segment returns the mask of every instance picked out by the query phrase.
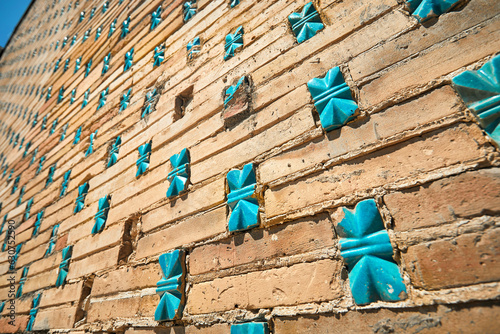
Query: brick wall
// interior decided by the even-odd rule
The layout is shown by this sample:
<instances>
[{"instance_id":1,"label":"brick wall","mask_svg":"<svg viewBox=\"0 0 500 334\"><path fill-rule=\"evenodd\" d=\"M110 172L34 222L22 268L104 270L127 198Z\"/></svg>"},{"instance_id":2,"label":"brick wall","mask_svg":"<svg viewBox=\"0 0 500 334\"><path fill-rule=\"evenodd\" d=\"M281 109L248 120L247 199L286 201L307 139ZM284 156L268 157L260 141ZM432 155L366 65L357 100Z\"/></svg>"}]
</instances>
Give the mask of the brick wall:
<instances>
[{"instance_id":1,"label":"brick wall","mask_svg":"<svg viewBox=\"0 0 500 334\"><path fill-rule=\"evenodd\" d=\"M141 333L498 333L500 264L500 139L498 102L500 89L500 2L492 0L448 1L220 0L79 0L35 0L22 19L0 59L0 181L1 221L0 286L0 332Z\"/></svg>"}]
</instances>

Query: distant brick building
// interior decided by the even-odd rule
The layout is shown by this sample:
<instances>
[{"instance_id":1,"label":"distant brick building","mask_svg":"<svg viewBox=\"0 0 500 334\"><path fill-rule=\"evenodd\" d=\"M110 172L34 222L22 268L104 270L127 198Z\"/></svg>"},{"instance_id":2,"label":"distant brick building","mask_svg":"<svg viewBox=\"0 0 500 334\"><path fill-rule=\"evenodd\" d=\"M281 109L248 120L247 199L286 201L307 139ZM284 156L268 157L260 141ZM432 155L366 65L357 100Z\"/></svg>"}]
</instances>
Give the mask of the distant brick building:
<instances>
[{"instance_id":1,"label":"distant brick building","mask_svg":"<svg viewBox=\"0 0 500 334\"><path fill-rule=\"evenodd\" d=\"M0 58L0 186L2 251L0 255L0 332L101 333L257 333L498 333L500 264L500 106L500 2L493 0L332 1L248 0L34 0Z\"/></svg>"}]
</instances>

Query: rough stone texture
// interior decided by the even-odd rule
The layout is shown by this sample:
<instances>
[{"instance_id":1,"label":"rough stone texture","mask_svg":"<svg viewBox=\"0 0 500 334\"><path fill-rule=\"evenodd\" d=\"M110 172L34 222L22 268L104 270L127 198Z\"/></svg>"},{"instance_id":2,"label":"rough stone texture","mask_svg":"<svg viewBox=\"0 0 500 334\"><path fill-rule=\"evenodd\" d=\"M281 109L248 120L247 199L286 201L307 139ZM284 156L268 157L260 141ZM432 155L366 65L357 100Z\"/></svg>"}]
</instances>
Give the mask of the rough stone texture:
<instances>
[{"instance_id":1,"label":"rough stone texture","mask_svg":"<svg viewBox=\"0 0 500 334\"><path fill-rule=\"evenodd\" d=\"M54 308L39 310L36 316L34 325L32 330L64 329L67 328L72 328L75 322L77 311L78 313L78 307L74 307Z\"/></svg>"}]
</instances>

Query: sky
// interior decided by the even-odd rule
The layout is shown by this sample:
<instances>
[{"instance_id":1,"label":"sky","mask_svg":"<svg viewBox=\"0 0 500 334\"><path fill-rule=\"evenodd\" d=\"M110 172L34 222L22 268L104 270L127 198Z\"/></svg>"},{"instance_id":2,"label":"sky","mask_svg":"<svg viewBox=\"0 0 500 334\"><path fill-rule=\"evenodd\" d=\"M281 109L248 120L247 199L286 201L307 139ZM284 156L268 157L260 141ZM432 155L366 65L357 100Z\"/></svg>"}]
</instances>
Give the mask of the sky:
<instances>
[{"instance_id":1,"label":"sky","mask_svg":"<svg viewBox=\"0 0 500 334\"><path fill-rule=\"evenodd\" d=\"M4 48L14 29L24 13L26 9L31 2L31 0L0 0L0 46Z\"/></svg>"}]
</instances>

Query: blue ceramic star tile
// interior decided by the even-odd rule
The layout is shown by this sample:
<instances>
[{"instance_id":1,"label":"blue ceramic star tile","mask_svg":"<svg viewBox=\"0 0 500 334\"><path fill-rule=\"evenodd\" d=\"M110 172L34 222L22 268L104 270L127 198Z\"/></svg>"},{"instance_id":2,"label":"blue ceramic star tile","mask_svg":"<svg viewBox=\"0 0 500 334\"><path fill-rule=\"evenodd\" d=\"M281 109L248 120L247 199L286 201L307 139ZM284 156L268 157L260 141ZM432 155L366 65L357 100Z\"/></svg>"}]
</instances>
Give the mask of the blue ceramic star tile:
<instances>
[{"instance_id":1,"label":"blue ceramic star tile","mask_svg":"<svg viewBox=\"0 0 500 334\"><path fill-rule=\"evenodd\" d=\"M234 8L236 6L240 3L240 0L230 0L230 8Z\"/></svg>"},{"instance_id":2,"label":"blue ceramic star tile","mask_svg":"<svg viewBox=\"0 0 500 334\"><path fill-rule=\"evenodd\" d=\"M103 4L102 10L102 14L106 13L106 12L109 8L109 1L105 1Z\"/></svg>"},{"instance_id":3,"label":"blue ceramic star tile","mask_svg":"<svg viewBox=\"0 0 500 334\"><path fill-rule=\"evenodd\" d=\"M168 253L160 255L159 262L162 273L162 277L157 283L156 293L160 295L160 301L155 311L155 321L162 321L178 319L181 317L185 302L184 288L185 280L185 267L184 263L185 255L183 250L175 250Z\"/></svg>"},{"instance_id":4,"label":"blue ceramic star tile","mask_svg":"<svg viewBox=\"0 0 500 334\"><path fill-rule=\"evenodd\" d=\"M164 59L164 56L165 48L163 44L154 48L154 60L153 67L155 67L160 66Z\"/></svg>"},{"instance_id":5,"label":"blue ceramic star tile","mask_svg":"<svg viewBox=\"0 0 500 334\"><path fill-rule=\"evenodd\" d=\"M434 17L437 17L449 11L458 4L463 1L459 0L407 0L406 4L413 16L417 18L419 22L424 22Z\"/></svg>"},{"instance_id":6,"label":"blue ceramic star tile","mask_svg":"<svg viewBox=\"0 0 500 334\"><path fill-rule=\"evenodd\" d=\"M231 325L231 334L269 334L269 331L268 324L263 322L251 322L253 323L249 323L235 324Z\"/></svg>"},{"instance_id":7,"label":"blue ceramic star tile","mask_svg":"<svg viewBox=\"0 0 500 334\"><path fill-rule=\"evenodd\" d=\"M57 118L53 121L52 126L50 130L50 135L51 135L55 132L58 122L58 118Z\"/></svg>"},{"instance_id":8,"label":"blue ceramic star tile","mask_svg":"<svg viewBox=\"0 0 500 334\"><path fill-rule=\"evenodd\" d=\"M63 197L66 193L68 187L69 179L70 181L71 170L69 170L64 174L62 184L61 186L60 197Z\"/></svg>"},{"instance_id":9,"label":"blue ceramic star tile","mask_svg":"<svg viewBox=\"0 0 500 334\"><path fill-rule=\"evenodd\" d=\"M59 226L58 224L57 224L53 226L53 227L46 252L45 251L44 257L46 257L50 256L53 252L54 251L57 240L57 234Z\"/></svg>"},{"instance_id":10,"label":"blue ceramic star tile","mask_svg":"<svg viewBox=\"0 0 500 334\"><path fill-rule=\"evenodd\" d=\"M229 186L230 192L227 196L227 204L231 210L228 225L230 232L242 231L259 226L259 207L255 192L256 184L256 179L253 164L250 163L244 166L242 170L231 170L227 175L227 181Z\"/></svg>"},{"instance_id":11,"label":"blue ceramic star tile","mask_svg":"<svg viewBox=\"0 0 500 334\"><path fill-rule=\"evenodd\" d=\"M120 38L124 39L129 32L130 32L129 27L131 20L130 16L122 22L122 25Z\"/></svg>"},{"instance_id":12,"label":"blue ceramic star tile","mask_svg":"<svg viewBox=\"0 0 500 334\"><path fill-rule=\"evenodd\" d=\"M85 73L84 77L86 78L89 74L91 69L92 64L92 60L91 58L87 64L86 63ZM76 93L76 88L74 89L75 91Z\"/></svg>"},{"instance_id":13,"label":"blue ceramic star tile","mask_svg":"<svg viewBox=\"0 0 500 334\"><path fill-rule=\"evenodd\" d=\"M193 59L193 58L196 54L200 52L201 44L201 42L200 37L195 37L192 41L187 44L188 59Z\"/></svg>"},{"instance_id":14,"label":"blue ceramic star tile","mask_svg":"<svg viewBox=\"0 0 500 334\"><path fill-rule=\"evenodd\" d=\"M128 91L123 94L122 95L120 98L120 107L119 112L121 112L125 110L128 106L130 102L132 90L132 88L129 88Z\"/></svg>"},{"instance_id":15,"label":"blue ceramic star tile","mask_svg":"<svg viewBox=\"0 0 500 334\"><path fill-rule=\"evenodd\" d=\"M21 188L18 200L16 204L18 206L22 204L22 199L26 189L26 185L25 185Z\"/></svg>"},{"instance_id":16,"label":"blue ceramic star tile","mask_svg":"<svg viewBox=\"0 0 500 334\"><path fill-rule=\"evenodd\" d=\"M41 131L45 130L47 125L48 118L47 114L42 120L41 127ZM18 138L19 140L19 135L17 135L15 143L14 147L15 146L17 145Z\"/></svg>"},{"instance_id":17,"label":"blue ceramic star tile","mask_svg":"<svg viewBox=\"0 0 500 334\"><path fill-rule=\"evenodd\" d=\"M235 94L238 90L242 84L246 79L245 75L238 80L238 81L236 85L231 86L226 90L225 94L224 107L226 108L228 107L228 103L233 99Z\"/></svg>"},{"instance_id":18,"label":"blue ceramic star tile","mask_svg":"<svg viewBox=\"0 0 500 334\"><path fill-rule=\"evenodd\" d=\"M47 102L51 97L52 86L51 86L47 89L47 93L46 100Z\"/></svg>"},{"instance_id":19,"label":"blue ceramic star tile","mask_svg":"<svg viewBox=\"0 0 500 334\"><path fill-rule=\"evenodd\" d=\"M337 231L340 237L341 255L348 267L351 291L356 304L363 305L380 300L385 301L399 301L406 298L406 288L404 284L398 267L392 258L393 251L388 234L384 227L381 216L373 199L369 199L358 203L354 211L343 208L345 218L337 225Z\"/></svg>"},{"instance_id":20,"label":"blue ceramic star tile","mask_svg":"<svg viewBox=\"0 0 500 334\"><path fill-rule=\"evenodd\" d=\"M184 22L186 22L190 20L197 12L197 7L196 0L189 0L185 2L183 6L183 14Z\"/></svg>"},{"instance_id":21,"label":"blue ceramic star tile","mask_svg":"<svg viewBox=\"0 0 500 334\"><path fill-rule=\"evenodd\" d=\"M43 163L45 162L46 158L45 154L44 156L41 157L39 161L39 165L37 169L36 174L37 175L41 172L43 167ZM37 149L36 150L37 152ZM36 152L35 153L36 155Z\"/></svg>"},{"instance_id":22,"label":"blue ceramic star tile","mask_svg":"<svg viewBox=\"0 0 500 334\"><path fill-rule=\"evenodd\" d=\"M81 109L82 109L86 106L87 106L89 101L90 87L88 90L84 92L84 96L83 97Z\"/></svg>"},{"instance_id":23,"label":"blue ceramic star tile","mask_svg":"<svg viewBox=\"0 0 500 334\"><path fill-rule=\"evenodd\" d=\"M94 41L97 41L100 36L101 36L102 32L102 26L99 26L96 31L96 33Z\"/></svg>"},{"instance_id":24,"label":"blue ceramic star tile","mask_svg":"<svg viewBox=\"0 0 500 334\"><path fill-rule=\"evenodd\" d=\"M63 40L62 44L61 49L63 49L67 43L68 39L68 36L67 36L63 38Z\"/></svg>"},{"instance_id":25,"label":"blue ceramic star tile","mask_svg":"<svg viewBox=\"0 0 500 334\"><path fill-rule=\"evenodd\" d=\"M321 123L324 129L328 131L341 127L356 117L358 108L357 104L353 99L349 86L346 84L339 67L335 67L327 72L325 78L315 78L310 80L307 85L314 101L315 106L320 116Z\"/></svg>"},{"instance_id":26,"label":"blue ceramic star tile","mask_svg":"<svg viewBox=\"0 0 500 334\"><path fill-rule=\"evenodd\" d=\"M139 157L136 163L138 169L137 170L136 177L140 176L141 175L148 169L150 161L151 149L151 142L141 145L138 149L139 153Z\"/></svg>"},{"instance_id":27,"label":"blue ceramic star tile","mask_svg":"<svg viewBox=\"0 0 500 334\"><path fill-rule=\"evenodd\" d=\"M48 176L46 180L45 187L46 189L52 182L53 184L53 179L55 172L56 168L56 164L55 163L51 166L50 167L48 172Z\"/></svg>"},{"instance_id":28,"label":"blue ceramic star tile","mask_svg":"<svg viewBox=\"0 0 500 334\"><path fill-rule=\"evenodd\" d=\"M118 136L113 144L109 154L109 158L107 166L108 168L112 166L117 162L119 150L121 144L121 140L120 136Z\"/></svg>"},{"instance_id":29,"label":"blue ceramic star tile","mask_svg":"<svg viewBox=\"0 0 500 334\"><path fill-rule=\"evenodd\" d=\"M125 55L124 72L130 69L132 65L133 61L134 48L131 48L131 50L125 54Z\"/></svg>"},{"instance_id":30,"label":"blue ceramic star tile","mask_svg":"<svg viewBox=\"0 0 500 334\"><path fill-rule=\"evenodd\" d=\"M101 109L105 105L107 98L108 93L109 91L109 87L108 87L100 93L99 104L98 102L97 110Z\"/></svg>"},{"instance_id":31,"label":"blue ceramic star tile","mask_svg":"<svg viewBox=\"0 0 500 334\"><path fill-rule=\"evenodd\" d=\"M30 309L29 316L29 320L27 324L26 329L28 331L32 331L36 316L38 311L38 307L40 303L41 295L43 294L39 293L33 300L32 304L32 308Z\"/></svg>"},{"instance_id":32,"label":"blue ceramic star tile","mask_svg":"<svg viewBox=\"0 0 500 334\"><path fill-rule=\"evenodd\" d=\"M481 125L488 135L500 146L500 56L496 56L476 71L466 71L454 77L452 81L455 88L468 108L476 115Z\"/></svg>"},{"instance_id":33,"label":"blue ceramic star tile","mask_svg":"<svg viewBox=\"0 0 500 334\"><path fill-rule=\"evenodd\" d=\"M28 220L30 216L31 207L32 207L34 200L33 196L32 198L31 198L27 201L24 214L24 220Z\"/></svg>"},{"instance_id":34,"label":"blue ceramic star tile","mask_svg":"<svg viewBox=\"0 0 500 334\"><path fill-rule=\"evenodd\" d=\"M108 35L108 39L110 38L116 29L116 27L117 19L115 19L110 25L110 27Z\"/></svg>"},{"instance_id":35,"label":"blue ceramic star tile","mask_svg":"<svg viewBox=\"0 0 500 334\"><path fill-rule=\"evenodd\" d=\"M55 73L58 69L60 64L60 62L62 59L60 58L57 60L56 61L53 72Z\"/></svg>"},{"instance_id":36,"label":"blue ceramic star tile","mask_svg":"<svg viewBox=\"0 0 500 334\"><path fill-rule=\"evenodd\" d=\"M69 268L69 264L71 259L72 253L72 247L74 246L66 246L62 251L62 260L59 266L59 271L56 282L56 287L58 287L63 286L66 282L66 278L68 274Z\"/></svg>"},{"instance_id":37,"label":"blue ceramic star tile","mask_svg":"<svg viewBox=\"0 0 500 334\"><path fill-rule=\"evenodd\" d=\"M65 64L63 68L63 72L66 72L68 70L70 61L70 58L68 58L67 60L66 58Z\"/></svg>"},{"instance_id":38,"label":"blue ceramic star tile","mask_svg":"<svg viewBox=\"0 0 500 334\"><path fill-rule=\"evenodd\" d=\"M75 64L75 68L74 73L78 73L76 72L80 69L82 58L83 57L80 57L76 59Z\"/></svg>"},{"instance_id":39,"label":"blue ceramic star tile","mask_svg":"<svg viewBox=\"0 0 500 334\"><path fill-rule=\"evenodd\" d=\"M59 91L57 102L58 103L59 103L63 100L64 94L64 90L65 92L64 86L62 86Z\"/></svg>"},{"instance_id":40,"label":"blue ceramic star tile","mask_svg":"<svg viewBox=\"0 0 500 334\"><path fill-rule=\"evenodd\" d=\"M91 29L90 27L88 30L86 30L82 39L82 43L83 43L90 37Z\"/></svg>"},{"instance_id":41,"label":"blue ceramic star tile","mask_svg":"<svg viewBox=\"0 0 500 334\"><path fill-rule=\"evenodd\" d=\"M151 23L150 30L152 30L154 29L160 24L161 20L161 14L162 10L161 5L151 14Z\"/></svg>"},{"instance_id":42,"label":"blue ceramic star tile","mask_svg":"<svg viewBox=\"0 0 500 334\"><path fill-rule=\"evenodd\" d=\"M78 23L80 23L84 20L85 16L85 11L82 11L80 14Z\"/></svg>"},{"instance_id":43,"label":"blue ceramic star tile","mask_svg":"<svg viewBox=\"0 0 500 334\"><path fill-rule=\"evenodd\" d=\"M60 142L64 140L66 135L67 130L69 126L69 123L66 123L63 127L61 133L61 135L59 141Z\"/></svg>"},{"instance_id":44,"label":"blue ceramic star tile","mask_svg":"<svg viewBox=\"0 0 500 334\"><path fill-rule=\"evenodd\" d=\"M75 34L72 39L70 46L73 46L76 42L78 35L79 34Z\"/></svg>"},{"instance_id":45,"label":"blue ceramic star tile","mask_svg":"<svg viewBox=\"0 0 500 334\"><path fill-rule=\"evenodd\" d=\"M74 212L75 214L81 211L85 206L85 199L87 194L89 190L89 186L88 182L87 182L78 187L78 196L76 200L75 205Z\"/></svg>"},{"instance_id":46,"label":"blue ceramic star tile","mask_svg":"<svg viewBox=\"0 0 500 334\"><path fill-rule=\"evenodd\" d=\"M228 34L225 39L225 51L224 60L226 60L232 57L233 57L235 52L238 48L243 47L243 35L244 31L242 26L239 26L236 30L234 34Z\"/></svg>"},{"instance_id":47,"label":"blue ceramic star tile","mask_svg":"<svg viewBox=\"0 0 500 334\"><path fill-rule=\"evenodd\" d=\"M95 215L94 217L95 223L92 229L91 233L94 234L100 233L104 229L108 214L110 206L110 195L102 197L99 201L98 206L98 211Z\"/></svg>"},{"instance_id":48,"label":"blue ceramic star tile","mask_svg":"<svg viewBox=\"0 0 500 334\"><path fill-rule=\"evenodd\" d=\"M105 56L103 60L103 64L102 75L103 75L108 71L110 63L111 55L111 53L107 53L109 54Z\"/></svg>"},{"instance_id":49,"label":"blue ceramic star tile","mask_svg":"<svg viewBox=\"0 0 500 334\"><path fill-rule=\"evenodd\" d=\"M18 185L20 181L20 175L15 178L11 192L11 194L14 194L16 191L18 187Z\"/></svg>"},{"instance_id":50,"label":"blue ceramic star tile","mask_svg":"<svg viewBox=\"0 0 500 334\"><path fill-rule=\"evenodd\" d=\"M141 115L141 118L145 118L144 117L152 112L152 105L154 101L158 94L156 88L146 93L146 97L145 106Z\"/></svg>"},{"instance_id":51,"label":"blue ceramic star tile","mask_svg":"<svg viewBox=\"0 0 500 334\"><path fill-rule=\"evenodd\" d=\"M93 146L95 138L98 132L98 130L96 130L96 131L90 134L89 141L89 146L85 154L85 157L93 153Z\"/></svg>"},{"instance_id":52,"label":"blue ceramic star tile","mask_svg":"<svg viewBox=\"0 0 500 334\"><path fill-rule=\"evenodd\" d=\"M75 145L79 143L81 137L82 127L80 126L75 133L75 136L73 141L73 145Z\"/></svg>"},{"instance_id":53,"label":"blue ceramic star tile","mask_svg":"<svg viewBox=\"0 0 500 334\"><path fill-rule=\"evenodd\" d=\"M32 237L33 237L37 236L39 231L40 227L43 217L44 214L44 210L41 210L41 211L37 213L36 219L34 225L32 233Z\"/></svg>"},{"instance_id":54,"label":"blue ceramic star tile","mask_svg":"<svg viewBox=\"0 0 500 334\"><path fill-rule=\"evenodd\" d=\"M312 2L305 5L301 13L292 13L288 18L298 42L301 43L313 37L316 33L324 28L324 26L322 22L319 14L316 10Z\"/></svg>"},{"instance_id":55,"label":"blue ceramic star tile","mask_svg":"<svg viewBox=\"0 0 500 334\"><path fill-rule=\"evenodd\" d=\"M16 293L15 298L19 298L22 297L23 294L22 289L23 291L23 287L26 281L29 269L29 266L24 266L23 269L21 277L19 281L19 284L18 289Z\"/></svg>"},{"instance_id":56,"label":"blue ceramic star tile","mask_svg":"<svg viewBox=\"0 0 500 334\"><path fill-rule=\"evenodd\" d=\"M172 171L168 174L167 179L170 183L169 187L166 194L169 199L178 195L182 192L186 190L187 183L189 176L189 151L185 148L178 154L176 154L171 157L170 160L172 167Z\"/></svg>"}]
</instances>

